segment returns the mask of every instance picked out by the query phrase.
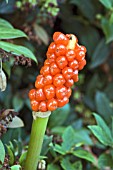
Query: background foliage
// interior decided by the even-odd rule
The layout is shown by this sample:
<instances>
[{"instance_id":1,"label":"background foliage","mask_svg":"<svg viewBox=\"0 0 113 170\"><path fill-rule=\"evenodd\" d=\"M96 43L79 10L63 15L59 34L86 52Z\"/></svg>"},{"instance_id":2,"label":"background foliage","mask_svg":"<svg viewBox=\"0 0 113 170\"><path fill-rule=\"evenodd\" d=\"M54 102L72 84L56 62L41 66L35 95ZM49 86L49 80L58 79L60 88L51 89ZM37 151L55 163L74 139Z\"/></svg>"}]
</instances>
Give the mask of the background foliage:
<instances>
[{"instance_id":1,"label":"background foliage","mask_svg":"<svg viewBox=\"0 0 113 170\"><path fill-rule=\"evenodd\" d=\"M19 117L24 121L24 128L9 128L7 132L2 137L2 143L0 140L0 156L1 170L10 168L18 170L23 165L26 154L26 150L29 139L32 119L30 104L28 98L28 92L33 86L36 77L46 57L46 51L50 42L52 41L52 34L56 31L60 31L66 33L73 33L79 38L79 43L87 47L87 65L84 70L79 73L79 82L74 85L70 103L63 108L56 111L51 115L45 137L39 165L38 169L43 169L46 160L46 169L49 170L99 170L108 168L109 170L113 169L113 49L113 0L62 0L60 1L52 0L33 1L29 2L25 0L18 1L14 0L9 1L1 0L0 3L0 53L3 63L3 70L7 78L7 87L5 91L0 93L0 110L5 109L13 109L17 112L19 112ZM32 66L28 68L30 60L32 60ZM6 157L5 155L4 146L6 150Z\"/></svg>"}]
</instances>

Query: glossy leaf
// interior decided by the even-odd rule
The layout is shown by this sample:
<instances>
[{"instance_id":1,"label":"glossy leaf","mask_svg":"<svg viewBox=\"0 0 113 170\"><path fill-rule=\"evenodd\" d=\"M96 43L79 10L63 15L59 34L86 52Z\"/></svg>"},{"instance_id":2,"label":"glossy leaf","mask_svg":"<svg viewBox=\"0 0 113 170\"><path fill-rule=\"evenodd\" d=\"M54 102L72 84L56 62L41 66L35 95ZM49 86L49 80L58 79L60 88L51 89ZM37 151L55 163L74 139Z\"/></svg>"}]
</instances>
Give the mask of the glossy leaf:
<instances>
[{"instance_id":1,"label":"glossy leaf","mask_svg":"<svg viewBox=\"0 0 113 170\"><path fill-rule=\"evenodd\" d=\"M61 160L61 166L63 169L64 170L75 170L74 166L72 164L68 159L64 158Z\"/></svg>"},{"instance_id":2,"label":"glossy leaf","mask_svg":"<svg viewBox=\"0 0 113 170\"><path fill-rule=\"evenodd\" d=\"M19 162L21 166L25 166L24 165L26 159L27 153L27 151L23 153L22 154L19 159Z\"/></svg>"},{"instance_id":3,"label":"glossy leaf","mask_svg":"<svg viewBox=\"0 0 113 170\"><path fill-rule=\"evenodd\" d=\"M100 65L106 61L109 55L110 51L109 45L105 44L105 40L103 38L97 45L97 46L92 56L90 67L92 69L93 69Z\"/></svg>"},{"instance_id":4,"label":"glossy leaf","mask_svg":"<svg viewBox=\"0 0 113 170\"><path fill-rule=\"evenodd\" d=\"M0 30L0 39L11 39L23 37L27 37L27 35L23 32L17 29L9 28L5 27L7 28L1 27Z\"/></svg>"},{"instance_id":5,"label":"glossy leaf","mask_svg":"<svg viewBox=\"0 0 113 170\"><path fill-rule=\"evenodd\" d=\"M13 165L12 167L11 165L11 170L21 170L21 166L19 165Z\"/></svg>"},{"instance_id":6,"label":"glossy leaf","mask_svg":"<svg viewBox=\"0 0 113 170\"><path fill-rule=\"evenodd\" d=\"M109 9L113 8L112 7L112 0L98 0L100 1L102 5L105 5L103 6Z\"/></svg>"},{"instance_id":7,"label":"glossy leaf","mask_svg":"<svg viewBox=\"0 0 113 170\"><path fill-rule=\"evenodd\" d=\"M6 42L0 41L0 48L1 48L6 51L9 52L13 53L11 54L20 55L24 55L24 56L29 58L33 60L37 63L37 60L33 53L27 48L23 46L13 44Z\"/></svg>"},{"instance_id":8,"label":"glossy leaf","mask_svg":"<svg viewBox=\"0 0 113 170\"><path fill-rule=\"evenodd\" d=\"M77 150L72 153L72 154L77 157L87 160L94 163L95 161L95 160L92 154L89 152L85 150Z\"/></svg>"},{"instance_id":9,"label":"glossy leaf","mask_svg":"<svg viewBox=\"0 0 113 170\"><path fill-rule=\"evenodd\" d=\"M13 26L7 21L1 18L0 19L0 28L4 27L4 29L7 28L13 28Z\"/></svg>"},{"instance_id":10,"label":"glossy leaf","mask_svg":"<svg viewBox=\"0 0 113 170\"><path fill-rule=\"evenodd\" d=\"M113 160L111 156L112 155L106 154L102 154L99 156L98 163L99 168L104 169L102 168L109 167L113 168Z\"/></svg>"},{"instance_id":11,"label":"glossy leaf","mask_svg":"<svg viewBox=\"0 0 113 170\"><path fill-rule=\"evenodd\" d=\"M3 144L1 140L0 141L0 164L4 162L5 156L5 149Z\"/></svg>"},{"instance_id":12,"label":"glossy leaf","mask_svg":"<svg viewBox=\"0 0 113 170\"><path fill-rule=\"evenodd\" d=\"M97 111L109 124L111 121L111 116L113 116L112 108L110 106L110 101L105 94L105 93L97 91L95 98L95 102Z\"/></svg>"}]
</instances>

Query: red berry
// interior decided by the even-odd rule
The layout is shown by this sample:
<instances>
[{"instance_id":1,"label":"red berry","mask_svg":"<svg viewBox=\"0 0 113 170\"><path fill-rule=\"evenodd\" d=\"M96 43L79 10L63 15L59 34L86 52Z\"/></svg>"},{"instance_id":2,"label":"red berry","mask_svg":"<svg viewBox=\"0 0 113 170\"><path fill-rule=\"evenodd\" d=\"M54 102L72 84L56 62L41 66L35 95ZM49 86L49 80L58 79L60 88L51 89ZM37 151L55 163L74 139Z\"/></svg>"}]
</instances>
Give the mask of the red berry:
<instances>
[{"instance_id":1,"label":"red berry","mask_svg":"<svg viewBox=\"0 0 113 170\"><path fill-rule=\"evenodd\" d=\"M40 74L45 75L46 75L50 74L50 70L49 66L43 66L40 71Z\"/></svg>"},{"instance_id":2,"label":"red berry","mask_svg":"<svg viewBox=\"0 0 113 170\"><path fill-rule=\"evenodd\" d=\"M80 63L79 61L79 65L78 70L82 70L86 64L86 60L84 58Z\"/></svg>"},{"instance_id":3,"label":"red berry","mask_svg":"<svg viewBox=\"0 0 113 170\"><path fill-rule=\"evenodd\" d=\"M68 103L69 101L68 97L64 97L63 99L59 99L57 100L58 102L58 107L62 107Z\"/></svg>"},{"instance_id":4,"label":"red berry","mask_svg":"<svg viewBox=\"0 0 113 170\"><path fill-rule=\"evenodd\" d=\"M47 102L47 107L49 111L53 111L57 109L58 103L56 99L52 98L53 99L49 99Z\"/></svg>"},{"instance_id":5,"label":"red berry","mask_svg":"<svg viewBox=\"0 0 113 170\"><path fill-rule=\"evenodd\" d=\"M66 53L66 57L68 61L73 61L76 55L74 50L68 49Z\"/></svg>"},{"instance_id":6,"label":"red berry","mask_svg":"<svg viewBox=\"0 0 113 170\"><path fill-rule=\"evenodd\" d=\"M50 63L55 62L56 57L54 53L47 53L48 62Z\"/></svg>"},{"instance_id":7,"label":"red berry","mask_svg":"<svg viewBox=\"0 0 113 170\"><path fill-rule=\"evenodd\" d=\"M46 98L44 92L42 88L40 88L36 90L36 99L37 101L41 101L46 100Z\"/></svg>"},{"instance_id":8,"label":"red berry","mask_svg":"<svg viewBox=\"0 0 113 170\"><path fill-rule=\"evenodd\" d=\"M44 78L43 75L38 75L35 82L35 87L38 88L42 88L44 85L44 81L43 83Z\"/></svg>"},{"instance_id":9,"label":"red berry","mask_svg":"<svg viewBox=\"0 0 113 170\"><path fill-rule=\"evenodd\" d=\"M35 99L36 95L36 89L32 89L30 90L28 95L30 100L31 100Z\"/></svg>"},{"instance_id":10,"label":"red berry","mask_svg":"<svg viewBox=\"0 0 113 170\"><path fill-rule=\"evenodd\" d=\"M62 71L62 73L65 79L68 80L66 79L71 79L71 78L73 75L73 69L69 67L65 67Z\"/></svg>"},{"instance_id":11,"label":"red berry","mask_svg":"<svg viewBox=\"0 0 113 170\"><path fill-rule=\"evenodd\" d=\"M59 68L62 69L66 66L67 66L68 63L66 57L64 56L59 56L56 60L56 62Z\"/></svg>"},{"instance_id":12,"label":"red berry","mask_svg":"<svg viewBox=\"0 0 113 170\"><path fill-rule=\"evenodd\" d=\"M37 112L39 107L39 102L36 101L36 100L32 100L30 101L32 110Z\"/></svg>"},{"instance_id":13,"label":"red berry","mask_svg":"<svg viewBox=\"0 0 113 170\"><path fill-rule=\"evenodd\" d=\"M50 64L50 73L53 75L57 75L55 74L60 73L60 70L56 63L55 64L54 62Z\"/></svg>"},{"instance_id":14,"label":"red berry","mask_svg":"<svg viewBox=\"0 0 113 170\"><path fill-rule=\"evenodd\" d=\"M69 98L70 97L72 92L71 88L68 88L67 91L67 97Z\"/></svg>"},{"instance_id":15,"label":"red berry","mask_svg":"<svg viewBox=\"0 0 113 170\"><path fill-rule=\"evenodd\" d=\"M56 90L56 97L59 99L63 99L66 95L67 97L67 88L64 86L60 86L62 87L57 87Z\"/></svg>"},{"instance_id":16,"label":"red berry","mask_svg":"<svg viewBox=\"0 0 113 170\"><path fill-rule=\"evenodd\" d=\"M78 68L78 61L76 60L72 60L74 61L69 62L69 67L73 69L74 70Z\"/></svg>"},{"instance_id":17,"label":"red berry","mask_svg":"<svg viewBox=\"0 0 113 170\"><path fill-rule=\"evenodd\" d=\"M54 86L59 87L57 86L62 86L65 82L65 80L62 74L56 74L53 78L53 82Z\"/></svg>"},{"instance_id":18,"label":"red berry","mask_svg":"<svg viewBox=\"0 0 113 170\"><path fill-rule=\"evenodd\" d=\"M39 107L39 111L44 112L48 111L47 110L47 105L45 101L41 101L43 102L40 102Z\"/></svg>"},{"instance_id":19,"label":"red berry","mask_svg":"<svg viewBox=\"0 0 113 170\"><path fill-rule=\"evenodd\" d=\"M54 53L55 49L56 46L54 42L53 42L49 45L48 50L49 53Z\"/></svg>"},{"instance_id":20,"label":"red berry","mask_svg":"<svg viewBox=\"0 0 113 170\"><path fill-rule=\"evenodd\" d=\"M66 50L67 50L65 46L61 44L59 44L56 46L55 53L57 57L62 56L64 56L66 54Z\"/></svg>"},{"instance_id":21,"label":"red berry","mask_svg":"<svg viewBox=\"0 0 113 170\"><path fill-rule=\"evenodd\" d=\"M44 87L44 92L45 94L47 99L50 99L54 97L55 95L55 87L52 85L48 85Z\"/></svg>"},{"instance_id":22,"label":"red berry","mask_svg":"<svg viewBox=\"0 0 113 170\"><path fill-rule=\"evenodd\" d=\"M79 80L78 75L78 70L75 70L73 73L72 79L75 81L73 82L77 82Z\"/></svg>"},{"instance_id":23,"label":"red berry","mask_svg":"<svg viewBox=\"0 0 113 170\"><path fill-rule=\"evenodd\" d=\"M44 63L44 66L49 66L50 64L48 59L46 59Z\"/></svg>"},{"instance_id":24,"label":"red berry","mask_svg":"<svg viewBox=\"0 0 113 170\"><path fill-rule=\"evenodd\" d=\"M49 74L44 76L44 80L43 81L44 85L47 85L52 84L52 76Z\"/></svg>"},{"instance_id":25,"label":"red berry","mask_svg":"<svg viewBox=\"0 0 113 170\"><path fill-rule=\"evenodd\" d=\"M54 40L56 44L62 44L66 46L67 46L69 40L63 33L59 32L55 32L53 35L53 40Z\"/></svg>"},{"instance_id":26,"label":"red berry","mask_svg":"<svg viewBox=\"0 0 113 170\"><path fill-rule=\"evenodd\" d=\"M71 87L74 83L74 80L72 79L68 79L64 85L67 87Z\"/></svg>"},{"instance_id":27,"label":"red berry","mask_svg":"<svg viewBox=\"0 0 113 170\"><path fill-rule=\"evenodd\" d=\"M78 51L76 54L76 55L75 59L79 62L81 62L85 57L85 52L83 51Z\"/></svg>"}]
</instances>

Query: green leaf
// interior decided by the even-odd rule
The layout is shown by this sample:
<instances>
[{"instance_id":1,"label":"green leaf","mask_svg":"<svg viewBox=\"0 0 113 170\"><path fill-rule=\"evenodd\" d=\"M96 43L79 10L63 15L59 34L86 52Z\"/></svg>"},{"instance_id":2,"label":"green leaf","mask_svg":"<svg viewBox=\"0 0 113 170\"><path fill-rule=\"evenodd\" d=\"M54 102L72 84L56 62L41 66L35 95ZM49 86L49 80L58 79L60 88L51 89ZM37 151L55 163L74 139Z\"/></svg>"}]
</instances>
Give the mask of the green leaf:
<instances>
[{"instance_id":1,"label":"green leaf","mask_svg":"<svg viewBox=\"0 0 113 170\"><path fill-rule=\"evenodd\" d=\"M0 164L4 162L5 156L5 149L3 144L1 140L0 141Z\"/></svg>"},{"instance_id":2,"label":"green leaf","mask_svg":"<svg viewBox=\"0 0 113 170\"><path fill-rule=\"evenodd\" d=\"M109 9L113 8L112 7L112 0L99 0L103 6Z\"/></svg>"},{"instance_id":3,"label":"green leaf","mask_svg":"<svg viewBox=\"0 0 113 170\"><path fill-rule=\"evenodd\" d=\"M74 163L74 167L75 169L73 170L82 170L82 165L81 161L77 161Z\"/></svg>"},{"instance_id":4,"label":"green leaf","mask_svg":"<svg viewBox=\"0 0 113 170\"><path fill-rule=\"evenodd\" d=\"M21 166L25 166L24 165L26 159L27 153L27 151L23 153L22 154L19 159L19 162Z\"/></svg>"},{"instance_id":5,"label":"green leaf","mask_svg":"<svg viewBox=\"0 0 113 170\"><path fill-rule=\"evenodd\" d=\"M99 156L98 163L99 168L103 168L102 169L106 167L110 167L113 168L113 160L111 156L112 155L106 154L102 154Z\"/></svg>"},{"instance_id":6,"label":"green leaf","mask_svg":"<svg viewBox=\"0 0 113 170\"><path fill-rule=\"evenodd\" d=\"M92 154L85 150L77 150L71 153L73 154L73 155L80 158L87 160L94 163L95 161L95 160Z\"/></svg>"},{"instance_id":7,"label":"green leaf","mask_svg":"<svg viewBox=\"0 0 113 170\"><path fill-rule=\"evenodd\" d=\"M6 51L9 52L13 53L11 54L20 55L24 55L24 56L29 58L33 60L37 63L37 60L33 53L27 48L23 46L13 44L6 42L0 41L0 48L1 48Z\"/></svg>"},{"instance_id":8,"label":"green leaf","mask_svg":"<svg viewBox=\"0 0 113 170\"><path fill-rule=\"evenodd\" d=\"M113 20L112 22L107 19L103 17L101 21L102 28L106 38L106 42L109 43L113 41L113 22L112 24ZM112 18L111 17L111 19L112 19Z\"/></svg>"},{"instance_id":9,"label":"green leaf","mask_svg":"<svg viewBox=\"0 0 113 170\"><path fill-rule=\"evenodd\" d=\"M47 170L60 170L60 167L58 165L52 164L50 164L47 166Z\"/></svg>"},{"instance_id":10,"label":"green leaf","mask_svg":"<svg viewBox=\"0 0 113 170\"><path fill-rule=\"evenodd\" d=\"M13 104L13 109L14 107L15 111L17 111L17 112L21 110L24 104L24 100L23 102L22 98L20 98L20 97L16 95L16 96L13 97L13 102L12 100Z\"/></svg>"},{"instance_id":11,"label":"green leaf","mask_svg":"<svg viewBox=\"0 0 113 170\"><path fill-rule=\"evenodd\" d=\"M90 126L87 127L92 131L92 132L95 136L95 138L96 136L98 140L103 144L107 146L111 146L112 144L112 143L109 139L108 134L106 137L106 134L102 129L101 127L94 125Z\"/></svg>"},{"instance_id":12,"label":"green leaf","mask_svg":"<svg viewBox=\"0 0 113 170\"><path fill-rule=\"evenodd\" d=\"M60 145L56 144L55 144L54 151L55 151L61 154L62 155L66 154L65 153L65 151Z\"/></svg>"},{"instance_id":13,"label":"green leaf","mask_svg":"<svg viewBox=\"0 0 113 170\"><path fill-rule=\"evenodd\" d=\"M6 28L2 27L0 29L0 39L12 39L22 37L27 37L27 35L23 32L17 29L10 28Z\"/></svg>"},{"instance_id":14,"label":"green leaf","mask_svg":"<svg viewBox=\"0 0 113 170\"><path fill-rule=\"evenodd\" d=\"M112 137L111 132L109 128L104 121L100 116L94 113L95 114L93 114L97 122L98 126L102 128L102 129L106 135L106 136L108 139L108 140L112 141L113 140Z\"/></svg>"},{"instance_id":15,"label":"green leaf","mask_svg":"<svg viewBox=\"0 0 113 170\"><path fill-rule=\"evenodd\" d=\"M95 3L94 5L93 1L89 0L86 0L84 4L84 0L70 0L70 3L77 5L77 6L80 10L84 16L91 20L95 17L96 12Z\"/></svg>"},{"instance_id":16,"label":"green leaf","mask_svg":"<svg viewBox=\"0 0 113 170\"><path fill-rule=\"evenodd\" d=\"M49 149L49 145L52 141L53 136L49 136L45 135L44 138L43 144L41 152L41 155L46 155Z\"/></svg>"},{"instance_id":17,"label":"green leaf","mask_svg":"<svg viewBox=\"0 0 113 170\"><path fill-rule=\"evenodd\" d=\"M63 150L68 151L74 146L75 146L76 142L75 144L76 137L75 139L75 133L74 129L70 126L68 127L67 127L62 136L63 141L62 146Z\"/></svg>"},{"instance_id":18,"label":"green leaf","mask_svg":"<svg viewBox=\"0 0 113 170\"><path fill-rule=\"evenodd\" d=\"M59 126L55 126L57 127L53 127L51 130L52 133L62 135L64 132L66 128L67 127Z\"/></svg>"},{"instance_id":19,"label":"green leaf","mask_svg":"<svg viewBox=\"0 0 113 170\"><path fill-rule=\"evenodd\" d=\"M21 170L21 166L19 165L13 165L12 167L11 165L11 170Z\"/></svg>"},{"instance_id":20,"label":"green leaf","mask_svg":"<svg viewBox=\"0 0 113 170\"><path fill-rule=\"evenodd\" d=\"M105 94L105 93L97 91L95 98L95 101L97 112L105 119L107 123L110 123L111 121L111 116L113 116L113 114L112 110L110 106L110 102L106 95Z\"/></svg>"},{"instance_id":21,"label":"green leaf","mask_svg":"<svg viewBox=\"0 0 113 170\"><path fill-rule=\"evenodd\" d=\"M48 45L49 41L49 38L47 33L44 28L40 26L35 24L34 27L34 31L35 29L36 34L38 37L38 39L39 37L41 41L46 45Z\"/></svg>"},{"instance_id":22,"label":"green leaf","mask_svg":"<svg viewBox=\"0 0 113 170\"><path fill-rule=\"evenodd\" d=\"M56 109L57 110L53 111L52 115L50 116L49 123L49 127L51 128L62 125L66 120L67 119L70 112L70 105L68 104L67 103L64 107ZM63 113L63 117L62 115Z\"/></svg>"},{"instance_id":23,"label":"green leaf","mask_svg":"<svg viewBox=\"0 0 113 170\"><path fill-rule=\"evenodd\" d=\"M66 158L65 158L61 160L61 167L65 170L75 170L75 169L71 162Z\"/></svg>"},{"instance_id":24,"label":"green leaf","mask_svg":"<svg viewBox=\"0 0 113 170\"><path fill-rule=\"evenodd\" d=\"M24 124L22 120L23 119L18 118L20 117L15 116L12 121L13 122L9 123L8 128L19 128L24 126Z\"/></svg>"},{"instance_id":25,"label":"green leaf","mask_svg":"<svg viewBox=\"0 0 113 170\"><path fill-rule=\"evenodd\" d=\"M13 27L9 22L5 20L0 18L0 29L1 27L8 28L13 28Z\"/></svg>"},{"instance_id":26,"label":"green leaf","mask_svg":"<svg viewBox=\"0 0 113 170\"><path fill-rule=\"evenodd\" d=\"M91 61L92 59L90 66L91 69L93 69L100 65L106 61L109 55L110 51L109 45L105 44L105 40L103 38L98 44L92 56L92 57Z\"/></svg>"},{"instance_id":27,"label":"green leaf","mask_svg":"<svg viewBox=\"0 0 113 170\"><path fill-rule=\"evenodd\" d=\"M7 150L9 158L9 165L13 165L15 160L15 157L13 152L10 147L11 146L6 145Z\"/></svg>"}]
</instances>

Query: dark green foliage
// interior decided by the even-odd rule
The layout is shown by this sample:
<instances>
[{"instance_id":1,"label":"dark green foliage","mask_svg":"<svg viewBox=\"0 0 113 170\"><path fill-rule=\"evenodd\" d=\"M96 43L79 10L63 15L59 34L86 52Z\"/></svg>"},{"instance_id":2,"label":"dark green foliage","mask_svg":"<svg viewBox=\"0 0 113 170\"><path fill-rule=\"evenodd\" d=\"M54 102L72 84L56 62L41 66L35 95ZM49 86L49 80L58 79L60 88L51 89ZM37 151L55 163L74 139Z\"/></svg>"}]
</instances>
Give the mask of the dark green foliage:
<instances>
[{"instance_id":1,"label":"dark green foliage","mask_svg":"<svg viewBox=\"0 0 113 170\"><path fill-rule=\"evenodd\" d=\"M24 127L20 128L7 128L6 124L1 126L1 111L0 114L0 136L2 136L0 142L0 169L6 170L6 165L12 170L19 170L24 164L26 156L29 139L32 120L31 109L28 94L29 89L33 88L36 77L46 58L46 52L49 44L52 40L52 34L56 31L61 31L65 33L73 33L78 36L79 43L87 47L87 55L86 57L87 63L84 70L79 72L79 82L72 87L73 92L69 103L64 107L53 112L49 119L48 128L47 128L40 159L46 161L46 170L101 170L107 167L111 170L113 169L113 47L113 0L67 0L55 1L49 0L29 2L29 4L26 4L26 0L8 0L10 1L0 0L0 58L2 58L2 67L7 79L7 86L5 91L0 93L0 110L5 109L13 109L19 113L19 117L24 121ZM31 67L27 67L30 61L31 61L32 65ZM6 134L4 130L8 130Z\"/></svg>"}]
</instances>

